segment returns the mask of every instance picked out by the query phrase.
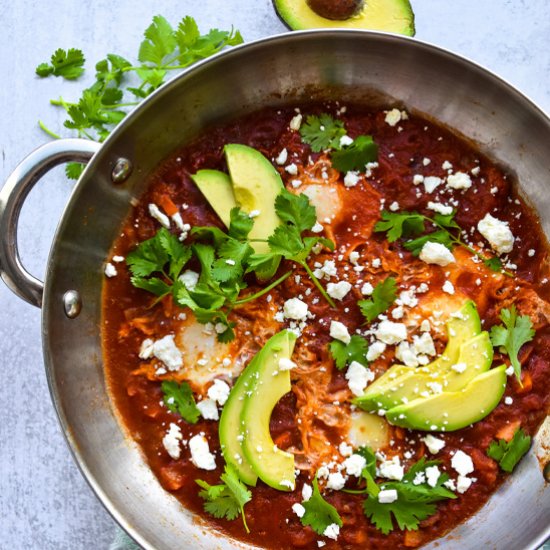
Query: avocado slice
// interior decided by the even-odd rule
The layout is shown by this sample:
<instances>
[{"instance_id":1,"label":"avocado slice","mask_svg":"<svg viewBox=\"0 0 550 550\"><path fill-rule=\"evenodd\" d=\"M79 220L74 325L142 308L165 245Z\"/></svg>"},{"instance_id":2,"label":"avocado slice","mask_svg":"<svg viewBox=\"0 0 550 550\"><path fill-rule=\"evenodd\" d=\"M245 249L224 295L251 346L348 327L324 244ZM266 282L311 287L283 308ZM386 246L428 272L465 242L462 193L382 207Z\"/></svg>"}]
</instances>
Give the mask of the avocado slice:
<instances>
[{"instance_id":1,"label":"avocado slice","mask_svg":"<svg viewBox=\"0 0 550 550\"><path fill-rule=\"evenodd\" d=\"M228 175L221 171L208 169L204 169L191 176L191 178L205 197L214 210L226 227L229 227L231 209L237 206L231 181Z\"/></svg>"},{"instance_id":2,"label":"avocado slice","mask_svg":"<svg viewBox=\"0 0 550 550\"><path fill-rule=\"evenodd\" d=\"M262 153L251 147L240 144L227 144L224 149L226 159L233 187L235 198L238 204L245 212L250 213L255 211L260 213L254 218L254 225L249 235L250 240L258 239L265 240L271 235L279 224L280 220L275 211L275 199L283 191L284 187L281 177L269 160ZM260 254L269 252L268 242L251 242L255 252Z\"/></svg>"},{"instance_id":3,"label":"avocado slice","mask_svg":"<svg viewBox=\"0 0 550 550\"><path fill-rule=\"evenodd\" d=\"M505 364L474 377L462 390L451 392L445 392L426 398L420 398L391 409L386 413L386 419L392 424L406 428L425 431L444 431L449 432L461 429L486 417L498 404L504 393L507 379Z\"/></svg>"},{"instance_id":4,"label":"avocado slice","mask_svg":"<svg viewBox=\"0 0 550 550\"><path fill-rule=\"evenodd\" d=\"M454 314L447 320L446 325L448 340L445 350L438 358L428 365L419 368L400 365L394 365L368 387L363 395L353 400L354 404L367 411L373 412L382 409L386 409L399 403L403 397L411 399L414 395L409 394L409 386L412 382L414 387L415 378L420 372L430 376L442 372L447 372L458 362L462 346L480 334L481 330L481 324L475 303L468 299L459 311ZM489 346L490 352L484 348L482 350L492 354L492 346Z\"/></svg>"},{"instance_id":5,"label":"avocado slice","mask_svg":"<svg viewBox=\"0 0 550 550\"><path fill-rule=\"evenodd\" d=\"M280 18L291 30L300 30L320 28L334 28L367 29L392 32L411 36L415 35L414 14L409 0L365 0L361 9L346 20L335 20L326 18L319 15L309 6L307 0L273 0L274 6ZM334 0L326 0L327 3Z\"/></svg>"},{"instance_id":6,"label":"avocado slice","mask_svg":"<svg viewBox=\"0 0 550 550\"><path fill-rule=\"evenodd\" d=\"M280 359L290 359L295 345L296 335L287 329L278 333L269 339L257 355L257 363L251 376L252 384L247 392L241 415L241 423L244 428L243 451L250 465L260 479L273 488L286 491L294 490L295 485L294 462L294 456L277 448L271 436L269 427L272 411L280 398L291 390L290 370L280 370L279 363Z\"/></svg>"}]
</instances>

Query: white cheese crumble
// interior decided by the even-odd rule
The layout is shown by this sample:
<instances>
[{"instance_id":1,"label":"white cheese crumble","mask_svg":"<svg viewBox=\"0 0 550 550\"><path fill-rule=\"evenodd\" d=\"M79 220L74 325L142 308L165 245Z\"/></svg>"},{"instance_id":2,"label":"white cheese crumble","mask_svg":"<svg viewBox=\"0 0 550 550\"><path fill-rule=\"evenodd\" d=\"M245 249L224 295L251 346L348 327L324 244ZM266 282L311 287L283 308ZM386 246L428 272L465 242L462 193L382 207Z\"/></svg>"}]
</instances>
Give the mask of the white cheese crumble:
<instances>
[{"instance_id":1,"label":"white cheese crumble","mask_svg":"<svg viewBox=\"0 0 550 550\"><path fill-rule=\"evenodd\" d=\"M115 255L114 257L113 255L112 261L116 263L120 263L124 261L125 258L124 257L119 255Z\"/></svg>"},{"instance_id":2,"label":"white cheese crumble","mask_svg":"<svg viewBox=\"0 0 550 550\"><path fill-rule=\"evenodd\" d=\"M396 344L407 338L407 333L406 326L401 323L395 323L391 321L385 320L378 325L378 327L375 332L376 338L382 342L389 345Z\"/></svg>"},{"instance_id":3,"label":"white cheese crumble","mask_svg":"<svg viewBox=\"0 0 550 550\"><path fill-rule=\"evenodd\" d=\"M365 283L364 283L361 289L361 293L364 295L372 295L374 288L371 283L367 282Z\"/></svg>"},{"instance_id":4,"label":"white cheese crumble","mask_svg":"<svg viewBox=\"0 0 550 550\"><path fill-rule=\"evenodd\" d=\"M457 172L452 174L447 177L447 187L454 189L469 189L472 185L472 181L470 177L467 173L461 172Z\"/></svg>"},{"instance_id":5,"label":"white cheese crumble","mask_svg":"<svg viewBox=\"0 0 550 550\"><path fill-rule=\"evenodd\" d=\"M442 179L436 176L428 176L423 179L424 186L426 193L432 193L443 181Z\"/></svg>"},{"instance_id":6,"label":"white cheese crumble","mask_svg":"<svg viewBox=\"0 0 550 550\"><path fill-rule=\"evenodd\" d=\"M174 423L170 423L168 432L166 434L163 438L162 442L164 447L172 459L176 460L180 458L181 453L180 442L182 439L182 435L180 427Z\"/></svg>"},{"instance_id":7,"label":"white cheese crumble","mask_svg":"<svg viewBox=\"0 0 550 550\"><path fill-rule=\"evenodd\" d=\"M450 215L453 211L453 207L449 206L443 204L430 201L429 201L427 205L427 208L443 215Z\"/></svg>"},{"instance_id":8,"label":"white cheese crumble","mask_svg":"<svg viewBox=\"0 0 550 550\"><path fill-rule=\"evenodd\" d=\"M291 175L297 175L298 173L297 165L295 163L291 163L285 167L285 171Z\"/></svg>"},{"instance_id":9,"label":"white cheese crumble","mask_svg":"<svg viewBox=\"0 0 550 550\"><path fill-rule=\"evenodd\" d=\"M434 487L437 485L437 481L438 481L441 475L440 469L436 465L434 466L430 466L426 468L425 472L427 483L429 486Z\"/></svg>"},{"instance_id":10,"label":"white cheese crumble","mask_svg":"<svg viewBox=\"0 0 550 550\"><path fill-rule=\"evenodd\" d=\"M179 276L179 281L183 283L187 289L187 290L192 291L194 290L198 282L199 278L199 273L191 270L186 270Z\"/></svg>"},{"instance_id":11,"label":"white cheese crumble","mask_svg":"<svg viewBox=\"0 0 550 550\"><path fill-rule=\"evenodd\" d=\"M357 361L352 361L347 370L345 376L350 390L354 395L358 396L362 395L368 383L374 381L374 373Z\"/></svg>"},{"instance_id":12,"label":"white cheese crumble","mask_svg":"<svg viewBox=\"0 0 550 550\"><path fill-rule=\"evenodd\" d=\"M344 476L339 472L334 472L329 474L327 481L326 488L334 490L341 490L345 486L346 480Z\"/></svg>"},{"instance_id":13,"label":"white cheese crumble","mask_svg":"<svg viewBox=\"0 0 550 550\"><path fill-rule=\"evenodd\" d=\"M386 115L385 118L385 122L389 125L393 127L397 125L402 119L402 114L400 110L396 108L394 108L389 111L385 111Z\"/></svg>"},{"instance_id":14,"label":"white cheese crumble","mask_svg":"<svg viewBox=\"0 0 550 550\"><path fill-rule=\"evenodd\" d=\"M345 136L341 136L340 141L339 140L340 147L345 147L351 145L354 141L352 138L347 135L343 135Z\"/></svg>"},{"instance_id":15,"label":"white cheese crumble","mask_svg":"<svg viewBox=\"0 0 550 550\"><path fill-rule=\"evenodd\" d=\"M311 486L306 483L302 486L302 498L304 502L308 501L311 497L313 493L313 491L312 486Z\"/></svg>"},{"instance_id":16,"label":"white cheese crumble","mask_svg":"<svg viewBox=\"0 0 550 550\"><path fill-rule=\"evenodd\" d=\"M154 342L153 345L152 354L160 361L171 371L176 371L182 368L183 364L182 353L176 345L174 341L174 335L168 335Z\"/></svg>"},{"instance_id":17,"label":"white cheese crumble","mask_svg":"<svg viewBox=\"0 0 550 550\"><path fill-rule=\"evenodd\" d=\"M386 344L379 341L375 341L369 346L366 357L369 362L371 362L375 360L383 354L386 348Z\"/></svg>"},{"instance_id":18,"label":"white cheese crumble","mask_svg":"<svg viewBox=\"0 0 550 550\"><path fill-rule=\"evenodd\" d=\"M415 174L413 177L413 183L414 185L418 185L424 182L424 176L419 174Z\"/></svg>"},{"instance_id":19,"label":"white cheese crumble","mask_svg":"<svg viewBox=\"0 0 550 550\"><path fill-rule=\"evenodd\" d=\"M427 241L423 246L419 256L421 260L428 264L434 264L442 266L446 266L456 261L451 251L442 244L437 242Z\"/></svg>"},{"instance_id":20,"label":"white cheese crumble","mask_svg":"<svg viewBox=\"0 0 550 550\"><path fill-rule=\"evenodd\" d=\"M329 282L326 288L328 295L333 298L338 300L342 300L348 294L352 287L350 283L346 281L342 281L335 283Z\"/></svg>"},{"instance_id":21,"label":"white cheese crumble","mask_svg":"<svg viewBox=\"0 0 550 550\"><path fill-rule=\"evenodd\" d=\"M357 454L353 454L344 460L343 465L348 476L360 477L363 470L366 466L366 459L362 456Z\"/></svg>"},{"instance_id":22,"label":"white cheese crumble","mask_svg":"<svg viewBox=\"0 0 550 550\"><path fill-rule=\"evenodd\" d=\"M189 447L191 454L191 462L198 468L206 470L215 470L216 468L215 456L210 451L208 442L204 436L198 434L189 439Z\"/></svg>"},{"instance_id":23,"label":"white cheese crumble","mask_svg":"<svg viewBox=\"0 0 550 550\"><path fill-rule=\"evenodd\" d=\"M456 484L456 490L461 494L462 494L467 491L470 487L473 481L472 479L465 476L460 475L457 477Z\"/></svg>"},{"instance_id":24,"label":"white cheese crumble","mask_svg":"<svg viewBox=\"0 0 550 550\"><path fill-rule=\"evenodd\" d=\"M288 152L286 148L283 148L280 152L278 156L276 157L275 162L279 165L283 165L287 162L288 156Z\"/></svg>"},{"instance_id":25,"label":"white cheese crumble","mask_svg":"<svg viewBox=\"0 0 550 550\"><path fill-rule=\"evenodd\" d=\"M304 320L307 318L308 310L308 305L304 302L298 298L292 298L285 301L283 308L283 312L285 317L289 319L298 320Z\"/></svg>"},{"instance_id":26,"label":"white cheese crumble","mask_svg":"<svg viewBox=\"0 0 550 550\"><path fill-rule=\"evenodd\" d=\"M442 290L447 293L451 295L453 295L455 292L454 285L448 280L446 280L442 287Z\"/></svg>"},{"instance_id":27,"label":"white cheese crumble","mask_svg":"<svg viewBox=\"0 0 550 550\"><path fill-rule=\"evenodd\" d=\"M218 409L216 403L213 399L208 398L202 400L197 403L197 407L200 412L202 417L207 420L219 420L219 414Z\"/></svg>"},{"instance_id":28,"label":"white cheese crumble","mask_svg":"<svg viewBox=\"0 0 550 550\"><path fill-rule=\"evenodd\" d=\"M400 459L398 456L394 456L391 460L386 460L381 462L378 468L378 474L382 477L392 480L401 481L404 475L404 466L400 463Z\"/></svg>"},{"instance_id":29,"label":"white cheese crumble","mask_svg":"<svg viewBox=\"0 0 550 550\"><path fill-rule=\"evenodd\" d=\"M324 536L333 540L337 540L338 536L339 536L340 528L337 523L332 523L327 526L323 533Z\"/></svg>"},{"instance_id":30,"label":"white cheese crumble","mask_svg":"<svg viewBox=\"0 0 550 550\"><path fill-rule=\"evenodd\" d=\"M394 212L398 211L400 207L398 202L396 201L395 201L391 203L389 207L390 211Z\"/></svg>"},{"instance_id":31,"label":"white cheese crumble","mask_svg":"<svg viewBox=\"0 0 550 550\"><path fill-rule=\"evenodd\" d=\"M462 451L463 450L458 450L453 456L451 460L451 464L454 470L460 475L465 476L474 471L474 467L473 462L470 456Z\"/></svg>"},{"instance_id":32,"label":"white cheese crumble","mask_svg":"<svg viewBox=\"0 0 550 550\"><path fill-rule=\"evenodd\" d=\"M467 364L463 362L459 362L451 366L451 369L460 374L464 372L467 368Z\"/></svg>"},{"instance_id":33,"label":"white cheese crumble","mask_svg":"<svg viewBox=\"0 0 550 550\"><path fill-rule=\"evenodd\" d=\"M393 489L389 489L387 490L381 490L378 495L378 501L383 504L389 504L394 502L398 500L398 495L397 490Z\"/></svg>"},{"instance_id":34,"label":"white cheese crumble","mask_svg":"<svg viewBox=\"0 0 550 550\"><path fill-rule=\"evenodd\" d=\"M348 171L345 176L344 179L344 185L347 187L352 187L356 186L360 179L358 171Z\"/></svg>"},{"instance_id":35,"label":"white cheese crumble","mask_svg":"<svg viewBox=\"0 0 550 550\"><path fill-rule=\"evenodd\" d=\"M156 204L152 203L148 204L148 209L150 216L157 220L161 225L167 229L171 228L170 227L170 220L159 208Z\"/></svg>"},{"instance_id":36,"label":"white cheese crumble","mask_svg":"<svg viewBox=\"0 0 550 550\"><path fill-rule=\"evenodd\" d=\"M278 370L281 371L287 371L292 369L296 367L297 366L295 362L294 362L288 358L280 358L278 364Z\"/></svg>"},{"instance_id":37,"label":"white cheese crumble","mask_svg":"<svg viewBox=\"0 0 550 550\"><path fill-rule=\"evenodd\" d=\"M315 268L314 274L317 278L322 279L329 280L337 275L337 271L334 260L325 260L323 264L317 263Z\"/></svg>"},{"instance_id":38,"label":"white cheese crumble","mask_svg":"<svg viewBox=\"0 0 550 550\"><path fill-rule=\"evenodd\" d=\"M213 385L208 389L207 393L208 397L216 402L220 405L224 405L229 397L230 389L229 385L225 382L219 379L215 379Z\"/></svg>"},{"instance_id":39,"label":"white cheese crumble","mask_svg":"<svg viewBox=\"0 0 550 550\"><path fill-rule=\"evenodd\" d=\"M331 337L344 343L345 344L349 344L351 337L347 328L344 324L338 321L331 320L330 329L330 335Z\"/></svg>"},{"instance_id":40,"label":"white cheese crumble","mask_svg":"<svg viewBox=\"0 0 550 550\"><path fill-rule=\"evenodd\" d=\"M302 518L306 511L303 505L299 503L295 503L292 505L292 509L295 514L300 518Z\"/></svg>"},{"instance_id":41,"label":"white cheese crumble","mask_svg":"<svg viewBox=\"0 0 550 550\"><path fill-rule=\"evenodd\" d=\"M422 439L431 454L436 454L440 451L445 447L445 441L434 436L429 434L422 438Z\"/></svg>"},{"instance_id":42,"label":"white cheese crumble","mask_svg":"<svg viewBox=\"0 0 550 550\"><path fill-rule=\"evenodd\" d=\"M111 278L117 276L117 271L115 267L112 263L107 263L105 266L104 272L107 277Z\"/></svg>"},{"instance_id":43,"label":"white cheese crumble","mask_svg":"<svg viewBox=\"0 0 550 550\"><path fill-rule=\"evenodd\" d=\"M294 131L298 131L300 129L302 121L302 114L296 114L291 120L289 124L289 128Z\"/></svg>"},{"instance_id":44,"label":"white cheese crumble","mask_svg":"<svg viewBox=\"0 0 550 550\"><path fill-rule=\"evenodd\" d=\"M323 225L318 222L317 221L311 229L312 232L315 233L319 233L323 231L324 229Z\"/></svg>"},{"instance_id":45,"label":"white cheese crumble","mask_svg":"<svg viewBox=\"0 0 550 550\"><path fill-rule=\"evenodd\" d=\"M507 222L498 219L487 213L484 218L480 220L477 227L479 232L485 237L495 251L499 254L504 254L512 251L515 239L511 231Z\"/></svg>"},{"instance_id":46,"label":"white cheese crumble","mask_svg":"<svg viewBox=\"0 0 550 550\"><path fill-rule=\"evenodd\" d=\"M342 442L341 442L338 448L339 452L342 456L347 457L351 456L353 453L353 447L344 441Z\"/></svg>"}]
</instances>

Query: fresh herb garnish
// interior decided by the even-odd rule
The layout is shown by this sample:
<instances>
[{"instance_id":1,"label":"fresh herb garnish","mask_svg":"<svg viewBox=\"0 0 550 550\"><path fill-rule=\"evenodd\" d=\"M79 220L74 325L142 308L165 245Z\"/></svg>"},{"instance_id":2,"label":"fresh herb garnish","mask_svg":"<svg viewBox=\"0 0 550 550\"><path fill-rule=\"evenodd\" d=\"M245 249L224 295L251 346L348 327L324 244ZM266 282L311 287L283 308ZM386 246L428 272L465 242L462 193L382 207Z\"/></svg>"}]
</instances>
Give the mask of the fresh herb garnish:
<instances>
[{"instance_id":1,"label":"fresh herb garnish","mask_svg":"<svg viewBox=\"0 0 550 550\"><path fill-rule=\"evenodd\" d=\"M530 317L526 315L518 317L517 310L514 303L510 309L505 308L500 311L500 318L506 326L493 326L490 333L491 341L494 347L504 347L509 357L518 381L521 383L521 365L518 356L520 350L523 345L533 339L535 332Z\"/></svg>"},{"instance_id":2,"label":"fresh herb garnish","mask_svg":"<svg viewBox=\"0 0 550 550\"><path fill-rule=\"evenodd\" d=\"M310 229L316 224L316 216L315 207L311 205L306 195L295 195L284 189L276 199L275 204L275 211L283 223L278 226L267 241L271 252L261 254L253 254L248 260L248 272L255 272L259 275L270 271L274 263L278 262L284 258L301 266L307 273L319 291L332 307L336 307L333 301L307 264L307 259L314 247L318 245L327 247L330 251L334 250L334 244L331 240L320 237L303 237L302 232Z\"/></svg>"},{"instance_id":3,"label":"fresh herb garnish","mask_svg":"<svg viewBox=\"0 0 550 550\"><path fill-rule=\"evenodd\" d=\"M311 146L312 152L320 152L326 149L338 149L340 146L340 138L347 134L342 122L333 118L328 114L325 113L318 116L312 115L308 116L305 123L300 127L300 133L303 141Z\"/></svg>"},{"instance_id":4,"label":"fresh herb garnish","mask_svg":"<svg viewBox=\"0 0 550 550\"><path fill-rule=\"evenodd\" d=\"M319 535L323 535L329 525L336 524L340 527L344 524L336 508L330 504L324 499L319 490L317 478L315 477L312 482L313 488L312 495L309 500L302 502L305 512L301 519L302 526L311 526L314 531Z\"/></svg>"},{"instance_id":5,"label":"fresh herb garnish","mask_svg":"<svg viewBox=\"0 0 550 550\"><path fill-rule=\"evenodd\" d=\"M235 520L240 514L247 533L249 532L244 511L244 507L252 498L252 494L239 478L235 469L231 465L226 464L224 473L221 476L221 484L216 485L212 485L202 480L194 480L203 490L199 492L199 496L204 500L204 508L206 512L217 518L224 518L230 520Z\"/></svg>"},{"instance_id":6,"label":"fresh herb garnish","mask_svg":"<svg viewBox=\"0 0 550 550\"><path fill-rule=\"evenodd\" d=\"M384 281L376 285L372 293L372 298L358 301L358 306L368 322L372 322L379 315L388 309L393 302L395 301L397 293L397 285L396 280L392 277L387 277Z\"/></svg>"},{"instance_id":7,"label":"fresh herb garnish","mask_svg":"<svg viewBox=\"0 0 550 550\"><path fill-rule=\"evenodd\" d=\"M104 141L115 126L126 116L128 107L133 107L163 84L169 71L182 69L201 59L211 56L225 47L239 44L243 41L239 31L222 31L214 28L202 36L194 19L188 16L183 18L175 29L163 16L157 15L145 32L138 54L138 63L134 64L119 55L110 54L96 64L96 81L88 88L83 91L81 97L75 102L68 101L61 97L50 102L66 111L68 118L64 123L65 127L76 131L79 137ZM72 79L78 78L84 71L84 56L79 49L58 50L51 56L51 64L43 63L36 68L36 74L42 77L52 75ZM74 179L80 176L79 163L69 163L66 172L68 177ZM138 86L127 86L125 81L130 72L140 80ZM53 138L61 137L39 122L41 128Z\"/></svg>"},{"instance_id":8,"label":"fresh herb garnish","mask_svg":"<svg viewBox=\"0 0 550 550\"><path fill-rule=\"evenodd\" d=\"M356 361L364 365L368 364L366 357L368 350L368 343L363 337L356 335L352 335L349 344L345 344L338 340L334 340L330 343L329 347L337 368L341 370L354 361Z\"/></svg>"},{"instance_id":9,"label":"fresh herb garnish","mask_svg":"<svg viewBox=\"0 0 550 550\"><path fill-rule=\"evenodd\" d=\"M522 457L526 454L530 447L531 443L531 437L526 434L520 427L514 434L513 438L509 441L501 439L497 441L492 442L487 451L487 455L497 461L501 469L506 472L511 473Z\"/></svg>"},{"instance_id":10,"label":"fresh herb garnish","mask_svg":"<svg viewBox=\"0 0 550 550\"><path fill-rule=\"evenodd\" d=\"M165 381L160 385L163 392L163 400L168 409L175 413L179 413L186 422L193 424L197 422L200 416L200 412L196 405L192 390L187 382L178 383L174 381Z\"/></svg>"},{"instance_id":11,"label":"fresh herb garnish","mask_svg":"<svg viewBox=\"0 0 550 550\"><path fill-rule=\"evenodd\" d=\"M492 271L500 272L513 278L513 274L503 269L502 263L498 257L486 257L462 240L461 236L462 230L454 218L456 212L446 215L436 213L433 218L414 212L404 211L395 213L384 210L381 215L381 221L377 222L374 229L375 232L385 232L389 242L393 242L401 238L411 239L404 243L404 247L412 252L415 257L419 255L425 243L429 241L442 244L451 250L454 245L461 246L478 258ZM426 222L435 227L435 231L426 233Z\"/></svg>"},{"instance_id":12,"label":"fresh herb garnish","mask_svg":"<svg viewBox=\"0 0 550 550\"><path fill-rule=\"evenodd\" d=\"M436 510L435 503L442 500L456 498L455 494L443 486L450 477L441 472L434 486L428 484L425 480L425 472L428 467L437 466L441 461L426 461L424 456L408 470L401 481L385 481L377 484L375 480L375 465L373 461L374 454L363 449L363 454L367 459L367 467L363 469L361 476L366 485L364 489L357 491L347 491L356 494L364 493L368 495L363 504L364 513L384 535L394 530L393 518L400 530L417 530L420 522L434 514ZM379 503L378 496L381 490L396 490L398 499L390 503ZM413 483L416 477L417 484Z\"/></svg>"},{"instance_id":13,"label":"fresh herb garnish","mask_svg":"<svg viewBox=\"0 0 550 550\"><path fill-rule=\"evenodd\" d=\"M372 136L360 135L349 146L345 146L340 150L333 152L331 156L332 163L334 167L341 172L364 170L367 163L376 161L378 157L378 146L373 140Z\"/></svg>"}]
</instances>

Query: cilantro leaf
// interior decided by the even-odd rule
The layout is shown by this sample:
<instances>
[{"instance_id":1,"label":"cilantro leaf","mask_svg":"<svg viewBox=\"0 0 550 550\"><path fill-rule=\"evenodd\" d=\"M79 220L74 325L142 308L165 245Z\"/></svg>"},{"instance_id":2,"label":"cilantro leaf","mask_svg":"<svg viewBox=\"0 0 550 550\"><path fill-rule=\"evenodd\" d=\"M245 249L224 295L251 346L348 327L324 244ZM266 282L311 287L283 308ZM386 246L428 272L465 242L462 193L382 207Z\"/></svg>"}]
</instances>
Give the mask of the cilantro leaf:
<instances>
[{"instance_id":1,"label":"cilantro leaf","mask_svg":"<svg viewBox=\"0 0 550 550\"><path fill-rule=\"evenodd\" d=\"M395 213L384 210L381 215L381 221L377 222L374 229L375 232L386 232L388 241L391 243L402 237L409 237L418 235L425 231L424 216L416 212L410 212L404 211Z\"/></svg>"},{"instance_id":2,"label":"cilantro leaf","mask_svg":"<svg viewBox=\"0 0 550 550\"><path fill-rule=\"evenodd\" d=\"M314 531L319 535L323 535L327 527L332 524L336 524L341 527L343 524L342 520L336 508L330 504L324 499L319 490L317 478L315 477L312 482L313 488L313 493L309 500L302 502L305 512L301 519L302 526L311 526Z\"/></svg>"},{"instance_id":3,"label":"cilantro leaf","mask_svg":"<svg viewBox=\"0 0 550 550\"><path fill-rule=\"evenodd\" d=\"M392 277L387 277L384 281L380 283L374 288L371 299L361 300L357 302L363 315L364 315L368 322L371 322L382 313L387 310L390 305L395 301L397 293L397 285L396 280Z\"/></svg>"},{"instance_id":4,"label":"cilantro leaf","mask_svg":"<svg viewBox=\"0 0 550 550\"><path fill-rule=\"evenodd\" d=\"M491 258L487 258L483 260L484 265L490 269L495 272L499 272L502 270L503 266L502 261L496 256L495 256Z\"/></svg>"},{"instance_id":5,"label":"cilantro leaf","mask_svg":"<svg viewBox=\"0 0 550 550\"><path fill-rule=\"evenodd\" d=\"M308 197L304 194L296 195L285 189L277 196L275 203L275 209L279 218L283 221L294 225L299 233L312 228L316 222L316 212L315 208L309 201Z\"/></svg>"},{"instance_id":6,"label":"cilantro leaf","mask_svg":"<svg viewBox=\"0 0 550 550\"><path fill-rule=\"evenodd\" d=\"M65 167L65 171L66 175L69 179L78 180L85 168L84 164L76 162L68 162Z\"/></svg>"},{"instance_id":7,"label":"cilantro leaf","mask_svg":"<svg viewBox=\"0 0 550 550\"><path fill-rule=\"evenodd\" d=\"M353 143L341 150L333 152L331 156L333 166L341 172L345 172L353 170L364 170L367 163L376 161L378 157L378 147L371 135L362 135L354 139Z\"/></svg>"},{"instance_id":8,"label":"cilantro leaf","mask_svg":"<svg viewBox=\"0 0 550 550\"><path fill-rule=\"evenodd\" d=\"M179 385L174 381L165 381L160 385L163 392L163 399L165 404L169 410L175 413L179 413L186 422L193 424L197 422L200 416L200 412L196 405L192 390L187 382L183 382Z\"/></svg>"},{"instance_id":9,"label":"cilantro leaf","mask_svg":"<svg viewBox=\"0 0 550 550\"><path fill-rule=\"evenodd\" d=\"M524 344L532 340L535 334L531 320L529 316L518 316L515 304L509 309L505 308L501 310L500 317L505 326L493 326L490 333L491 340L494 347L504 347L509 357L518 381L521 383L521 365L519 361L518 355L521 348Z\"/></svg>"},{"instance_id":10,"label":"cilantro leaf","mask_svg":"<svg viewBox=\"0 0 550 550\"><path fill-rule=\"evenodd\" d=\"M230 520L234 520L241 515L246 531L249 532L244 512L244 507L252 498L252 494L246 487L239 478L237 472L232 465L226 464L224 473L221 476L221 484L217 485L212 485L202 480L194 480L203 490L199 492L199 496L204 500L204 507L205 511L217 518L224 518Z\"/></svg>"},{"instance_id":11,"label":"cilantro leaf","mask_svg":"<svg viewBox=\"0 0 550 550\"><path fill-rule=\"evenodd\" d=\"M247 214L238 207L234 207L230 212L230 224L228 234L231 237L238 240L246 240L254 224L254 220Z\"/></svg>"},{"instance_id":12,"label":"cilantro leaf","mask_svg":"<svg viewBox=\"0 0 550 550\"><path fill-rule=\"evenodd\" d=\"M161 279L156 277L144 278L146 277L131 276L131 282L134 287L139 288L148 292L152 293L160 298L170 293L171 287Z\"/></svg>"},{"instance_id":13,"label":"cilantro leaf","mask_svg":"<svg viewBox=\"0 0 550 550\"><path fill-rule=\"evenodd\" d=\"M366 459L366 465L364 470L373 478L375 477L376 473L376 456L374 452L370 447L366 446L362 446L357 449L354 453L359 455Z\"/></svg>"},{"instance_id":14,"label":"cilantro leaf","mask_svg":"<svg viewBox=\"0 0 550 550\"><path fill-rule=\"evenodd\" d=\"M519 428L514 434L513 438L509 441L501 439L497 442L493 440L487 451L487 455L495 460L499 463L501 469L509 473L513 471L515 467L521 459L527 452L531 445L531 437L526 434L523 429Z\"/></svg>"},{"instance_id":15,"label":"cilantro leaf","mask_svg":"<svg viewBox=\"0 0 550 550\"><path fill-rule=\"evenodd\" d=\"M447 230L438 230L404 243L404 247L408 250L412 252L414 256L419 256L425 243L429 242L433 242L442 244L450 250L452 250L453 242L452 237Z\"/></svg>"},{"instance_id":16,"label":"cilantro leaf","mask_svg":"<svg viewBox=\"0 0 550 550\"><path fill-rule=\"evenodd\" d=\"M138 57L139 61L143 63L149 63L154 65L160 67L165 57L173 53L177 46L177 42L173 28L167 20L161 15L153 16L153 21L149 27L144 32L145 39L140 45Z\"/></svg>"},{"instance_id":17,"label":"cilantro leaf","mask_svg":"<svg viewBox=\"0 0 550 550\"><path fill-rule=\"evenodd\" d=\"M364 365L368 363L366 356L368 349L368 345L366 340L360 336L356 335L352 335L349 344L345 344L338 340L334 340L331 342L329 347L336 365L339 370L343 369L352 362L356 361Z\"/></svg>"},{"instance_id":18,"label":"cilantro leaf","mask_svg":"<svg viewBox=\"0 0 550 550\"><path fill-rule=\"evenodd\" d=\"M340 138L347 134L342 122L338 120L333 119L330 115L325 113L318 116L311 115L306 118L306 122L300 127L300 133L303 141L311 146L312 151L316 152L320 152L326 149L332 148L336 149L340 147Z\"/></svg>"},{"instance_id":19,"label":"cilantro leaf","mask_svg":"<svg viewBox=\"0 0 550 550\"><path fill-rule=\"evenodd\" d=\"M79 49L71 48L67 50L58 49L53 53L50 60L50 64L46 63L42 63L38 65L35 71L38 76L45 77L52 75L62 77L68 80L74 80L81 76L84 72L83 66L85 62L83 52Z\"/></svg>"}]
</instances>

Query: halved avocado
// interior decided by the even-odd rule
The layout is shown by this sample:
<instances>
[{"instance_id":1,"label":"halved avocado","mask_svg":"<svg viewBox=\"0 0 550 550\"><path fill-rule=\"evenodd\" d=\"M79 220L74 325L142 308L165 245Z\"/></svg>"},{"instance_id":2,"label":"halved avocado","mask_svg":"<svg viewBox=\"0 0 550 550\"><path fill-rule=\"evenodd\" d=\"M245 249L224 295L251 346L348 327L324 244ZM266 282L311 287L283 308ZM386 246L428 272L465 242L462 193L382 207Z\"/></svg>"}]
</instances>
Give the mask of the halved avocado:
<instances>
[{"instance_id":1,"label":"halved avocado","mask_svg":"<svg viewBox=\"0 0 550 550\"><path fill-rule=\"evenodd\" d=\"M281 19L291 30L300 30L320 28L348 28L377 30L397 33L411 36L415 35L414 14L409 0L364 0L361 10L354 10L355 14L344 20L329 19L318 14L308 4L307 0L273 0L274 6ZM325 0L327 4L334 0Z\"/></svg>"},{"instance_id":2,"label":"halved avocado","mask_svg":"<svg viewBox=\"0 0 550 550\"><path fill-rule=\"evenodd\" d=\"M461 391L443 393L429 397L416 399L407 404L400 405L387 411L386 418L391 424L411 429L426 431L444 431L449 432L461 429L486 417L498 404L504 393L507 379L505 364L474 377Z\"/></svg>"},{"instance_id":3,"label":"halved avocado","mask_svg":"<svg viewBox=\"0 0 550 550\"><path fill-rule=\"evenodd\" d=\"M204 169L191 176L191 178L205 197L214 210L218 215L226 227L229 227L230 221L230 213L231 209L237 206L231 181L228 175L221 171L208 169Z\"/></svg>"},{"instance_id":4,"label":"halved avocado","mask_svg":"<svg viewBox=\"0 0 550 550\"><path fill-rule=\"evenodd\" d=\"M278 401L291 390L290 370L280 370L279 363L281 359L290 359L295 345L296 336L292 331L285 330L278 333L269 339L257 355L257 363L251 377L252 385L246 393L244 404L241 414L241 424L244 428L243 449L248 462L258 477L268 485L278 490L289 491L295 488L294 456L278 448L271 437L269 425L273 410Z\"/></svg>"},{"instance_id":5,"label":"halved avocado","mask_svg":"<svg viewBox=\"0 0 550 550\"><path fill-rule=\"evenodd\" d=\"M367 411L376 411L389 408L397 403L404 397L413 398L409 393L409 384L414 383L414 377L421 373L428 375L436 374L442 372L448 372L451 367L459 361L459 357L462 345L479 335L481 331L481 325L478 312L474 302L469 299L460 309L447 320L446 325L448 340L446 347L442 354L430 364L420 368L394 365L379 378L369 386L363 395L353 400L354 404Z\"/></svg>"}]
</instances>

